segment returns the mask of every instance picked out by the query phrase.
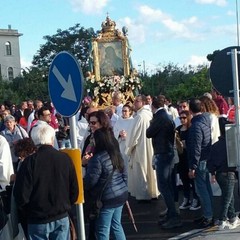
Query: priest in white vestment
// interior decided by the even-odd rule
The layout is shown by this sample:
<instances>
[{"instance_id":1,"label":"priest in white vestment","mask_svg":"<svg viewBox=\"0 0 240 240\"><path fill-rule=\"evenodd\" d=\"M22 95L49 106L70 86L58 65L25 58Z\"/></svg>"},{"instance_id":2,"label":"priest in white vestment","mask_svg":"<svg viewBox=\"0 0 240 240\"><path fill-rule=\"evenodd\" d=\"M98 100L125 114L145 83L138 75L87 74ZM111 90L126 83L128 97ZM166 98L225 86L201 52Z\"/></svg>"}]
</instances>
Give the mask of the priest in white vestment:
<instances>
[{"instance_id":1,"label":"priest in white vestment","mask_svg":"<svg viewBox=\"0 0 240 240\"><path fill-rule=\"evenodd\" d=\"M146 102L146 98L144 95L140 95L135 98L134 103L134 109L136 113L134 117L133 126L129 134L129 138L126 139L127 153L130 156L128 174L128 187L130 194L138 200L150 200L158 197L159 193L157 186L156 174L152 166L153 149L151 140L146 138L146 130L149 126L152 118L152 112L144 107Z\"/></svg>"}]
</instances>

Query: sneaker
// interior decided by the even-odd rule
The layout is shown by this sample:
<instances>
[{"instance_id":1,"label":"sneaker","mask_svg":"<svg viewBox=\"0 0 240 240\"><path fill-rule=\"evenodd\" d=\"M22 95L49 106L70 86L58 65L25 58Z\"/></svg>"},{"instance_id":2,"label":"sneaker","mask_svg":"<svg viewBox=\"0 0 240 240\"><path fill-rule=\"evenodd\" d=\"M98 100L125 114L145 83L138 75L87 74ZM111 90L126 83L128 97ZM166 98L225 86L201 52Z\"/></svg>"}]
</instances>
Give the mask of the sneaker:
<instances>
[{"instance_id":1,"label":"sneaker","mask_svg":"<svg viewBox=\"0 0 240 240\"><path fill-rule=\"evenodd\" d=\"M233 222L231 218L229 221L230 227L230 229L234 229L240 225L240 219L237 217L233 219Z\"/></svg>"},{"instance_id":2,"label":"sneaker","mask_svg":"<svg viewBox=\"0 0 240 240\"><path fill-rule=\"evenodd\" d=\"M219 226L221 224L221 220L217 219L214 219L214 224L213 222L214 226Z\"/></svg>"},{"instance_id":3,"label":"sneaker","mask_svg":"<svg viewBox=\"0 0 240 240\"><path fill-rule=\"evenodd\" d=\"M189 199L185 198L184 198L182 203L179 208L180 209L182 210L190 208L191 206Z\"/></svg>"},{"instance_id":4,"label":"sneaker","mask_svg":"<svg viewBox=\"0 0 240 240\"><path fill-rule=\"evenodd\" d=\"M200 203L197 199L193 199L192 203L189 209L190 210L194 211L200 209L201 207Z\"/></svg>"},{"instance_id":5,"label":"sneaker","mask_svg":"<svg viewBox=\"0 0 240 240\"><path fill-rule=\"evenodd\" d=\"M180 218L178 217L173 217L175 218L170 218L168 221L161 225L161 228L166 229L170 229L180 227L182 226L182 222Z\"/></svg>"},{"instance_id":6,"label":"sneaker","mask_svg":"<svg viewBox=\"0 0 240 240\"><path fill-rule=\"evenodd\" d=\"M231 224L226 220L224 221L220 221L219 226L218 224L218 229L219 231L226 230L232 229L231 228Z\"/></svg>"}]
</instances>

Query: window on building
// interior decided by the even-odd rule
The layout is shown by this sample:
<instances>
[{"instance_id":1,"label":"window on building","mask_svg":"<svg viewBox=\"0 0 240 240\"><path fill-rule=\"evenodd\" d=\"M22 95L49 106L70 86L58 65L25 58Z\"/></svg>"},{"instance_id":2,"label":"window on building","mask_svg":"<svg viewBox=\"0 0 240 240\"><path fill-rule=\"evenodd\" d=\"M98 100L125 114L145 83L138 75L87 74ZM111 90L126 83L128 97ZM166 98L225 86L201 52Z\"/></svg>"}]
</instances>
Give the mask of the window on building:
<instances>
[{"instance_id":1,"label":"window on building","mask_svg":"<svg viewBox=\"0 0 240 240\"><path fill-rule=\"evenodd\" d=\"M12 55L11 47L11 43L9 41L5 43L6 51L6 55Z\"/></svg>"},{"instance_id":2,"label":"window on building","mask_svg":"<svg viewBox=\"0 0 240 240\"><path fill-rule=\"evenodd\" d=\"M14 68L10 67L8 69L8 78L9 80L13 80L14 76L13 78L14 75L13 74L13 69Z\"/></svg>"}]
</instances>

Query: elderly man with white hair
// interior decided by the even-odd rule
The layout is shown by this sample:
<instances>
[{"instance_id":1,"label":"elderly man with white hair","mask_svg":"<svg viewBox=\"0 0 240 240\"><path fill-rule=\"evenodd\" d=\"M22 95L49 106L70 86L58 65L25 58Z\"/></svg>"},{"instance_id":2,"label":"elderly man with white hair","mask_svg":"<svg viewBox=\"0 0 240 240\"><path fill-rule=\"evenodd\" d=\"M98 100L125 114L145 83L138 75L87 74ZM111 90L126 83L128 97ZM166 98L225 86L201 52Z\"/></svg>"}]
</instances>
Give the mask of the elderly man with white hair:
<instances>
[{"instance_id":1,"label":"elderly man with white hair","mask_svg":"<svg viewBox=\"0 0 240 240\"><path fill-rule=\"evenodd\" d=\"M18 208L26 212L28 225L28 235L29 239L69 239L69 220L68 213L77 199L79 191L76 173L72 162L69 156L65 153L56 150L53 146L54 142L55 132L53 128L47 124L40 124L36 131L31 131L31 137L38 150L33 154L27 157L22 163L17 176L14 189L14 195Z\"/></svg>"}]
</instances>

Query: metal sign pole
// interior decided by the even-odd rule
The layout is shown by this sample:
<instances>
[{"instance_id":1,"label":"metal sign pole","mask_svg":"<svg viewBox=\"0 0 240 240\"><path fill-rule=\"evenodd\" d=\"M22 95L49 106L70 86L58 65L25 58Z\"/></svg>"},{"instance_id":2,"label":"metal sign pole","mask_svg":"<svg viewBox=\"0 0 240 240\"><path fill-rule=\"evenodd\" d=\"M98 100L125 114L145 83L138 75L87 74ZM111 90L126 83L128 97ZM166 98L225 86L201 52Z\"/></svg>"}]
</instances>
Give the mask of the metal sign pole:
<instances>
[{"instance_id":1,"label":"metal sign pole","mask_svg":"<svg viewBox=\"0 0 240 240\"><path fill-rule=\"evenodd\" d=\"M79 240L85 240L85 229L84 218L83 209L83 205L82 203L80 204L76 204L76 208L77 218L78 225L77 227L78 231L77 232L78 236L77 236ZM70 117L70 132L72 148L78 148L77 143L76 126L76 120L75 116L71 116L73 117Z\"/></svg>"},{"instance_id":2,"label":"metal sign pole","mask_svg":"<svg viewBox=\"0 0 240 240\"><path fill-rule=\"evenodd\" d=\"M239 112L240 108L239 109L240 104L239 99L239 87L238 68L238 64L237 53L238 55L237 49L232 49L231 52L232 70L233 79L234 93L234 97L235 115L235 127L236 125L235 132L235 140L237 143L237 153L236 151L237 157L237 166L238 174L240 174L240 145L239 147L240 141L240 131L239 127L240 121L240 116ZM238 184L240 190L240 181L238 181Z\"/></svg>"}]
</instances>

